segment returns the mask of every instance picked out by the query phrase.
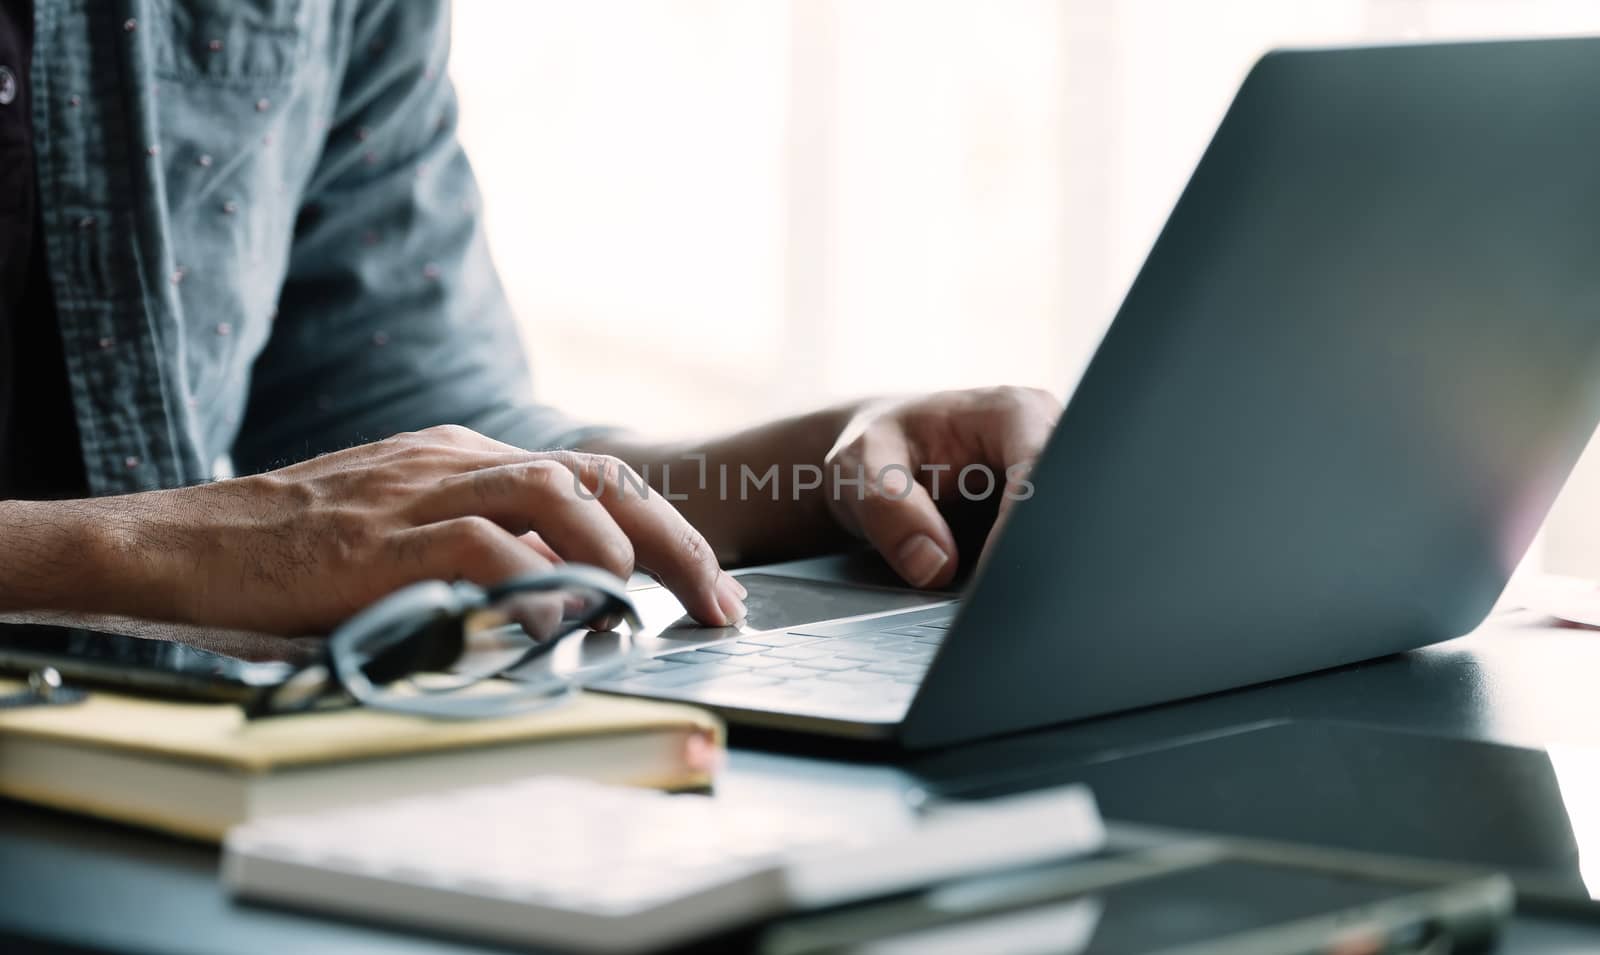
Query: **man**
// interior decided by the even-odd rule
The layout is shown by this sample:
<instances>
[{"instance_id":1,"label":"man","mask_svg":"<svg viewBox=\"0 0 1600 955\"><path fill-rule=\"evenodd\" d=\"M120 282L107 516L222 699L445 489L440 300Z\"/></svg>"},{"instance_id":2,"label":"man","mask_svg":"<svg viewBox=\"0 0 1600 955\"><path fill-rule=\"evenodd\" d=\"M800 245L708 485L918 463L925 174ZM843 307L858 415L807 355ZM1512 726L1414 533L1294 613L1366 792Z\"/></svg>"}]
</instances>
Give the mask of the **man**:
<instances>
[{"instance_id":1,"label":"man","mask_svg":"<svg viewBox=\"0 0 1600 955\"><path fill-rule=\"evenodd\" d=\"M969 465L1003 476L1001 510L1023 484L1059 409L1048 394L1009 388L839 407L700 443L655 445L617 430L581 425L532 400L523 356L484 242L470 168L454 137L455 103L446 75L448 6L419 0L133 0L87 4L0 0L0 309L0 459L4 501L0 503L0 612L49 609L124 615L283 634L323 632L363 605L406 583L432 577L489 583L566 560L655 574L700 622L722 626L742 617L744 591L719 565L814 552L858 534L877 547L910 584L939 587L977 554L960 549L935 496ZM741 495L699 474L767 475L775 465L780 487ZM641 471L659 492L634 493Z\"/></svg>"}]
</instances>

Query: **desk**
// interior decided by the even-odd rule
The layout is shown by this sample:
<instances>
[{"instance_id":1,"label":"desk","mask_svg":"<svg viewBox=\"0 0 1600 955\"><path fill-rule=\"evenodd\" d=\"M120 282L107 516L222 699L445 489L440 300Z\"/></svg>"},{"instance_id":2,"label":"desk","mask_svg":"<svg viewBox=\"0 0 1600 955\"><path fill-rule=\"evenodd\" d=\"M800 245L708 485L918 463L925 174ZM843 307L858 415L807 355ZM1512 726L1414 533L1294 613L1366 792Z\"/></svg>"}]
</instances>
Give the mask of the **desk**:
<instances>
[{"instance_id":1,"label":"desk","mask_svg":"<svg viewBox=\"0 0 1600 955\"><path fill-rule=\"evenodd\" d=\"M965 747L948 752L883 761L849 747L736 735L722 789L841 805L866 814L884 808L922 778L953 779L1003 766L1060 764L1161 739L1264 720L1287 718L1344 720L1529 746L1568 743L1600 747L1600 633L1547 627L1523 614L1497 618L1473 635L1413 653L1237 692ZM494 951L470 944L230 903L218 885L216 851L134 830L0 801L0 951L10 951L25 939L51 952L272 952L415 955ZM1520 917L1509 929L1503 951L1544 955L1600 952L1600 922ZM824 560L782 565L786 572L835 579L873 572L849 560Z\"/></svg>"}]
</instances>

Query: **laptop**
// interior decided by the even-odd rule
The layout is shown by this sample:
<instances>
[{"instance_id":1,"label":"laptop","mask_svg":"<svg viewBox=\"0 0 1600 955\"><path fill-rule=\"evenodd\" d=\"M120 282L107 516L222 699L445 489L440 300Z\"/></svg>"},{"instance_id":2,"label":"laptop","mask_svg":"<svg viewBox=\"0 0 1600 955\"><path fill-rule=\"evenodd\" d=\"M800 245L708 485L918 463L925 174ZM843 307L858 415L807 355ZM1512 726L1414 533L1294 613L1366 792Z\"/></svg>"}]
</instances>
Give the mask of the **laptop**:
<instances>
[{"instance_id":1,"label":"laptop","mask_svg":"<svg viewBox=\"0 0 1600 955\"><path fill-rule=\"evenodd\" d=\"M1250 71L1074 393L1033 473L1034 496L1017 504L993 551L958 600L891 590L855 590L747 574L753 602L818 606L817 618L729 630L668 629L646 641L655 656L595 688L710 707L731 721L931 747L1192 697L1418 648L1468 632L1485 618L1600 419L1600 38L1273 51Z\"/></svg>"}]
</instances>

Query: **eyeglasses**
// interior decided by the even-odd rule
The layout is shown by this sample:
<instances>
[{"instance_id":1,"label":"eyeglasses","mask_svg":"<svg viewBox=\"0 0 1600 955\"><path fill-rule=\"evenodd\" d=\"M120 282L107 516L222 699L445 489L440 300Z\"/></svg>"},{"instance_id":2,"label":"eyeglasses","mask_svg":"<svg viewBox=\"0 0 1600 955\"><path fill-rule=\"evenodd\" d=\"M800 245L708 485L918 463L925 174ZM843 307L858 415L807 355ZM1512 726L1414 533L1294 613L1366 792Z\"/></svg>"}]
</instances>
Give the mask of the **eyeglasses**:
<instances>
[{"instance_id":1,"label":"eyeglasses","mask_svg":"<svg viewBox=\"0 0 1600 955\"><path fill-rule=\"evenodd\" d=\"M467 719L511 715L555 705L570 697L583 681L601 678L626 667L642 625L624 581L599 568L568 564L548 572L517 577L486 589L466 582L425 581L402 588L354 615L331 634L318 657L246 704L249 718L304 712L353 702L370 708L438 718ZM592 630L614 630L625 623L627 647L602 668L584 670L581 676L527 670L528 665L551 654L567 636ZM517 680L498 679L517 670Z\"/></svg>"}]
</instances>

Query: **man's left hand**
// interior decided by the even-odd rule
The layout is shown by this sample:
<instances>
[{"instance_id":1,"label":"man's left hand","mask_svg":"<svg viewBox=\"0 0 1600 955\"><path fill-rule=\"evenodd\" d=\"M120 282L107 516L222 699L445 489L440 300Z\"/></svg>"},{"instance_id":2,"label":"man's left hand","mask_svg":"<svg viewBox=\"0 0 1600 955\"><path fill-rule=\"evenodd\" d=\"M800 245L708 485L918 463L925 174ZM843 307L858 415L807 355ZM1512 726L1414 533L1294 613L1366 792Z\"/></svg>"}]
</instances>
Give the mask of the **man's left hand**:
<instances>
[{"instance_id":1,"label":"man's left hand","mask_svg":"<svg viewBox=\"0 0 1600 955\"><path fill-rule=\"evenodd\" d=\"M917 587L943 587L951 582L961 564L955 536L939 505L960 496L967 499L999 493L998 514L984 544L985 553L1013 504L1033 493L1028 477L1060 413L1061 402L1044 390L1004 387L992 389L945 392L909 399L873 403L860 409L845 427L825 460L825 485L832 514L845 529L868 540L906 581Z\"/></svg>"}]
</instances>

